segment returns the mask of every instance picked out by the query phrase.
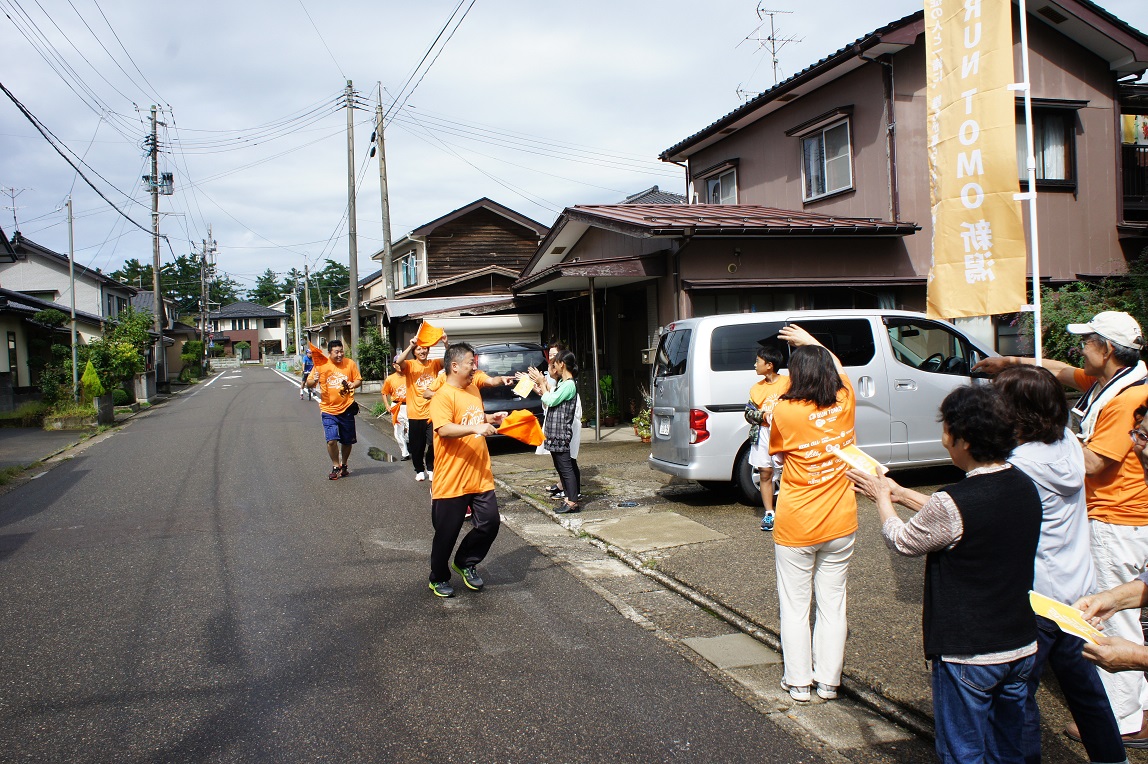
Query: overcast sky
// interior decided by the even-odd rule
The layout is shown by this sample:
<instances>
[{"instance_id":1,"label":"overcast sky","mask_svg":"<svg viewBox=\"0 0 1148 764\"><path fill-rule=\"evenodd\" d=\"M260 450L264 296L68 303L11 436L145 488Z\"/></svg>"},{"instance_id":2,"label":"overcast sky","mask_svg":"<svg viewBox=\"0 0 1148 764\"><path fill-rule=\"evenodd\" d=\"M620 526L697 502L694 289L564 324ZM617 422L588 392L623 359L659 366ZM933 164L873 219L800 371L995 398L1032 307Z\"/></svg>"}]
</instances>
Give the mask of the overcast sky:
<instances>
[{"instance_id":1,"label":"overcast sky","mask_svg":"<svg viewBox=\"0 0 1148 764\"><path fill-rule=\"evenodd\" d=\"M113 204L150 229L150 204L139 177L149 171L143 146L151 103L162 106L160 171L175 174L175 194L161 197L163 261L198 248L210 224L218 243L218 266L246 288L268 267L279 273L348 258L346 112L339 106L349 78L364 108L354 113L359 269L362 276L377 268L370 258L383 245L377 160L368 160L379 81L385 106L405 99L405 107L390 115L385 136L393 238L485 195L549 226L565 206L618 201L657 183L664 190L683 192L682 170L656 161L657 154L740 105L739 90L756 94L774 84L770 54L755 39L769 35L753 0L582 0L573 4L537 0L243 0L242 2L145 3L124 0L0 0L0 82L71 151L86 158L85 173ZM129 257L151 262L151 237L121 216L89 188L8 99L0 95L0 207L14 207L18 228L25 236L60 252L68 252L64 200L71 191L77 262L109 272ZM918 10L917 1L820 0L815 3L769 1L779 38L797 38L779 49L779 78L783 79L876 28ZM1125 22L1148 32L1147 0L1103 0L1102 5ZM0 209L0 227L10 236L14 227L11 209ZM416 71L424 55L443 31L439 44Z\"/></svg>"}]
</instances>

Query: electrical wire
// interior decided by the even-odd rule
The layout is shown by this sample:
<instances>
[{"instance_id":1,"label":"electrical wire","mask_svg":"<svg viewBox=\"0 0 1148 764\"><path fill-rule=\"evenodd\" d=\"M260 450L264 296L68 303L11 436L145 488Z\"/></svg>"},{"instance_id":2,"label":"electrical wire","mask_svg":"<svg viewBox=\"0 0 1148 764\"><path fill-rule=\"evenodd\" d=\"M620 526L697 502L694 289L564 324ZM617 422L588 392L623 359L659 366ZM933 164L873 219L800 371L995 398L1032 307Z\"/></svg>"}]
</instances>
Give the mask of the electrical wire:
<instances>
[{"instance_id":1,"label":"electrical wire","mask_svg":"<svg viewBox=\"0 0 1148 764\"><path fill-rule=\"evenodd\" d=\"M298 0L300 6L303 10L315 31L340 73L340 74L345 81L347 78L338 62L309 13L302 0Z\"/></svg>"},{"instance_id":2,"label":"electrical wire","mask_svg":"<svg viewBox=\"0 0 1148 764\"><path fill-rule=\"evenodd\" d=\"M431 61L423 71L418 80L404 96L402 101L394 111L396 114L400 113L410 97L421 83L442 52L453 37L470 11L474 6L476 0L471 0L470 4L465 11L440 47ZM441 37L442 32L438 35ZM457 7L455 12L457 13Z\"/></svg>"}]
</instances>

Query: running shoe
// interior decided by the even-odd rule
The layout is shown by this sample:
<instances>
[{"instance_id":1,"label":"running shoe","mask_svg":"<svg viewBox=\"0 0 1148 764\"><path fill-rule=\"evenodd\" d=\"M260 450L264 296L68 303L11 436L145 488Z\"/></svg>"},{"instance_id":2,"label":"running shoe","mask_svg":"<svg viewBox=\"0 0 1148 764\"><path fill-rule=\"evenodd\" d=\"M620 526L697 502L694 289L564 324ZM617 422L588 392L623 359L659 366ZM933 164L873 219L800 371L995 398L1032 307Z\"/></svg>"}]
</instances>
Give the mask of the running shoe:
<instances>
[{"instance_id":1,"label":"running shoe","mask_svg":"<svg viewBox=\"0 0 1148 764\"><path fill-rule=\"evenodd\" d=\"M481 591L484 585L484 581L478 574L475 566L469 566L465 568L460 567L457 563L452 562L450 567L461 576L466 587L475 591Z\"/></svg>"},{"instance_id":2,"label":"running shoe","mask_svg":"<svg viewBox=\"0 0 1148 764\"><path fill-rule=\"evenodd\" d=\"M797 702L809 702L811 699L810 687L808 685L802 686L792 686L783 680L781 682L781 688L787 691L792 699Z\"/></svg>"},{"instance_id":3,"label":"running shoe","mask_svg":"<svg viewBox=\"0 0 1148 764\"><path fill-rule=\"evenodd\" d=\"M331 471L328 476L329 480L335 480L339 479L342 475L342 470L338 467L333 467Z\"/></svg>"},{"instance_id":4,"label":"running shoe","mask_svg":"<svg viewBox=\"0 0 1148 764\"><path fill-rule=\"evenodd\" d=\"M762 531L772 531L774 527L775 515L774 511L771 510L766 512L762 519L760 527Z\"/></svg>"},{"instance_id":5,"label":"running shoe","mask_svg":"<svg viewBox=\"0 0 1148 764\"><path fill-rule=\"evenodd\" d=\"M816 684L816 693L821 699L828 700L832 700L838 698L838 687L818 682Z\"/></svg>"},{"instance_id":6,"label":"running shoe","mask_svg":"<svg viewBox=\"0 0 1148 764\"><path fill-rule=\"evenodd\" d=\"M433 471L427 469L426 474L426 479L429 481L433 481Z\"/></svg>"},{"instance_id":7,"label":"running shoe","mask_svg":"<svg viewBox=\"0 0 1148 764\"><path fill-rule=\"evenodd\" d=\"M340 467L340 477L348 477L350 474L347 464L343 463Z\"/></svg>"},{"instance_id":8,"label":"running shoe","mask_svg":"<svg viewBox=\"0 0 1148 764\"><path fill-rule=\"evenodd\" d=\"M415 478L416 482L421 482L426 480L426 473L421 471L416 473Z\"/></svg>"},{"instance_id":9,"label":"running shoe","mask_svg":"<svg viewBox=\"0 0 1148 764\"><path fill-rule=\"evenodd\" d=\"M454 589L447 580L443 582L429 582L429 589L437 596L443 598L449 598L454 596Z\"/></svg>"},{"instance_id":10,"label":"running shoe","mask_svg":"<svg viewBox=\"0 0 1148 764\"><path fill-rule=\"evenodd\" d=\"M558 484L553 484L546 489L553 495L563 492L563 488Z\"/></svg>"}]
</instances>

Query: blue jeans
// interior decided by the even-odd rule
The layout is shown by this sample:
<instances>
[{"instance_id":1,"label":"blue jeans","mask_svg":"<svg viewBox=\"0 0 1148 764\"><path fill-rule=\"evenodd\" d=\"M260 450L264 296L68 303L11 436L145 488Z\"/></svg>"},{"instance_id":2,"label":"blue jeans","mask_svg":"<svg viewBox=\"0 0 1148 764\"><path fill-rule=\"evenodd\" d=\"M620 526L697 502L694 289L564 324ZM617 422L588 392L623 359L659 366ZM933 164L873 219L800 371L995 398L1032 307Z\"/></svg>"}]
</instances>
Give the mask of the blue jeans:
<instances>
[{"instance_id":1,"label":"blue jeans","mask_svg":"<svg viewBox=\"0 0 1148 764\"><path fill-rule=\"evenodd\" d=\"M1083 640L1062 632L1050 619L1037 616L1038 638L1038 650L1035 664L1028 680L1029 689L1023 736L1023 746L1026 764L1040 764L1040 715L1035 696L1045 663L1052 667L1076 724L1090 761L1096 764L1120 764L1128 760L1116 720L1096 667L1082 657Z\"/></svg>"},{"instance_id":2,"label":"blue jeans","mask_svg":"<svg viewBox=\"0 0 1148 764\"><path fill-rule=\"evenodd\" d=\"M937 755L942 764L963 764L967 762L1006 762L1022 764L1025 758L1017 731L1023 728L1028 692L1028 681L1035 662L1035 654L1008 663L989 665L948 663L938 659L932 660L932 683Z\"/></svg>"}]
</instances>

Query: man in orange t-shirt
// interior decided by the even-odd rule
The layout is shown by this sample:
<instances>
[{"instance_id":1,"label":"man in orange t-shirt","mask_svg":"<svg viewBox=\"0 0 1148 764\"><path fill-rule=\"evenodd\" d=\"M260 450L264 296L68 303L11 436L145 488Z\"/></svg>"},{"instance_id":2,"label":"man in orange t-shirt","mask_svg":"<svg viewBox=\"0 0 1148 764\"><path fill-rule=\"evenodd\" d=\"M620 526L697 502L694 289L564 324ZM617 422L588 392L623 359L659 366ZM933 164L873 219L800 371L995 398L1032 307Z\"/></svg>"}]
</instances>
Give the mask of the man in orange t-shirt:
<instances>
[{"instance_id":1,"label":"man in orange t-shirt","mask_svg":"<svg viewBox=\"0 0 1148 764\"><path fill-rule=\"evenodd\" d=\"M408 419L406 403L406 378L397 370L399 365L395 364L395 372L388 376L382 385L381 392L384 403L392 417L393 435L400 448L402 460L411 459L408 447Z\"/></svg>"},{"instance_id":2,"label":"man in orange t-shirt","mask_svg":"<svg viewBox=\"0 0 1148 764\"><path fill-rule=\"evenodd\" d=\"M428 402L438 462L438 474L432 485L432 523L435 531L432 543L429 587L436 596L451 597L455 593L450 583L451 569L459 573L467 588L480 592L484 584L475 567L484 559L499 531L500 519L490 458L485 438L494 434L507 413L485 414L481 395L473 380L476 370L473 347L461 342L448 347L444 361L447 372L445 382ZM463 539L448 565L468 507L473 510L473 527Z\"/></svg>"},{"instance_id":3,"label":"man in orange t-shirt","mask_svg":"<svg viewBox=\"0 0 1148 764\"><path fill-rule=\"evenodd\" d=\"M1048 358L1041 362L1063 385L1085 392L1072 413L1078 418L1086 471L1085 486L1093 558L1099 590L1107 590L1136 579L1148 569L1148 488L1145 484L1144 473L1128 433L1137 424L1134 412L1148 401L1148 370L1140 359L1145 345L1140 325L1124 312L1104 311L1083 324L1069 324L1065 330L1081 337L1082 369ZM1101 671L1100 676L1127 747L1148 747L1148 685L1143 672L1122 672L1114 674ZM1107 620L1105 634L1120 636L1139 645L1145 644L1138 611L1121 611ZM995 357L979 362L974 370L995 373L1011 364L1035 363L1035 358ZM1074 724L1065 733L1079 737Z\"/></svg>"},{"instance_id":4,"label":"man in orange t-shirt","mask_svg":"<svg viewBox=\"0 0 1148 764\"><path fill-rule=\"evenodd\" d=\"M355 361L345 358L343 344L340 340L332 340L328 345L329 359L327 363L315 367L304 383L310 389L318 387L321 396L320 406L329 456L333 465L329 477L330 481L349 476L347 463L353 444L357 442L355 420L357 405L354 400L354 393L362 384L361 374Z\"/></svg>"},{"instance_id":5,"label":"man in orange t-shirt","mask_svg":"<svg viewBox=\"0 0 1148 764\"><path fill-rule=\"evenodd\" d=\"M409 448L416 481L432 480L435 460L433 441L430 437L429 403L433 394L428 390L444 366L441 359L429 359L429 347L420 346L415 336L404 351L396 357L395 363L406 381ZM445 332L440 340L445 347L449 343Z\"/></svg>"}]
</instances>

